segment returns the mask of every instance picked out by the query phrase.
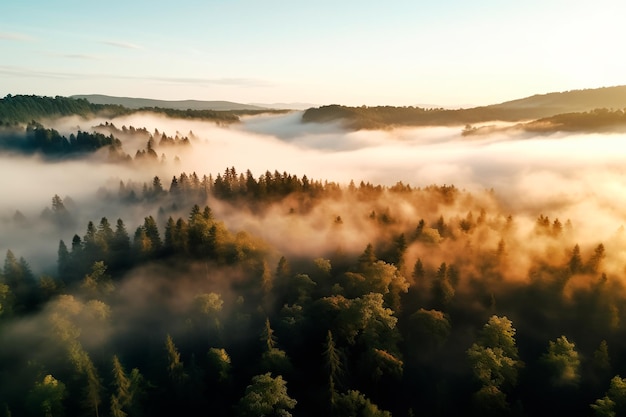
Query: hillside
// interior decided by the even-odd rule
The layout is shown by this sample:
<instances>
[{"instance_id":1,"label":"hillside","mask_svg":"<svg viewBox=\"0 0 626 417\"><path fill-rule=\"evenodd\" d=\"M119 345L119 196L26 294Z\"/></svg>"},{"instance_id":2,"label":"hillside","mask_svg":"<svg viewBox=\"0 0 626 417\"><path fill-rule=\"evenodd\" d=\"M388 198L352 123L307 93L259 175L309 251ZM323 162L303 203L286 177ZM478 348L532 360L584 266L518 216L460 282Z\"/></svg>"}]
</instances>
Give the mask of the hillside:
<instances>
[{"instance_id":1,"label":"hillside","mask_svg":"<svg viewBox=\"0 0 626 417\"><path fill-rule=\"evenodd\" d=\"M562 113L584 112L601 108L626 109L626 86L571 91L538 95L493 105L463 109L449 110L440 108L428 109L417 107L398 107L388 106L366 107L351 107L336 105L324 106L307 110L303 115L302 121L320 123L341 121L347 127L353 129L381 129L399 126L463 125L498 120L511 122L524 121L555 116Z\"/></svg>"},{"instance_id":2,"label":"hillside","mask_svg":"<svg viewBox=\"0 0 626 417\"><path fill-rule=\"evenodd\" d=\"M239 122L239 114L275 113L279 114L287 111L266 109L254 110L250 109L232 110L202 110L188 109L184 110L171 108L151 107L131 108L118 104L103 104L93 103L83 98L71 98L58 96L54 97L18 95L8 95L0 100L0 125L4 124L9 125L34 121L41 121L48 118L54 118L75 115L86 118L96 116L111 118L141 112L149 112L167 116L188 119L211 121L218 123L226 124Z\"/></svg>"},{"instance_id":3,"label":"hillside","mask_svg":"<svg viewBox=\"0 0 626 417\"><path fill-rule=\"evenodd\" d=\"M544 94L539 94L524 98L493 105L486 107L497 109L509 110L532 109L543 109L544 112L555 112L554 114L570 112L583 112L598 108L622 108L626 107L626 86L617 86L593 89L575 90L564 92L556 92Z\"/></svg>"},{"instance_id":4,"label":"hillside","mask_svg":"<svg viewBox=\"0 0 626 417\"><path fill-rule=\"evenodd\" d=\"M93 104L107 104L120 105L130 109L151 108L159 108L181 110L200 110L231 111L266 110L266 108L260 106L244 104L226 101L212 101L182 100L178 101L160 100L141 98L120 97L92 94L94 95L74 95L70 98L81 99L85 99Z\"/></svg>"}]
</instances>

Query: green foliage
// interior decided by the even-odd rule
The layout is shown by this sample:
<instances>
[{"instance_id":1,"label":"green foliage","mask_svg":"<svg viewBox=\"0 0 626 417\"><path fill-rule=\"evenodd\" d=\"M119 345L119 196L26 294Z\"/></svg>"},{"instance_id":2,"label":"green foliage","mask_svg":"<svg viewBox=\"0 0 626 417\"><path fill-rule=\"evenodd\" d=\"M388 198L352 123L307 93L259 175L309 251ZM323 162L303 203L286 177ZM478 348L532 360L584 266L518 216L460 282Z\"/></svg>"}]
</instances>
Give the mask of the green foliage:
<instances>
[{"instance_id":1,"label":"green foliage","mask_svg":"<svg viewBox=\"0 0 626 417\"><path fill-rule=\"evenodd\" d=\"M518 369L524 364L518 358L518 352L515 339L515 331L510 320L506 317L500 317L493 315L482 329L477 342L473 344L467 352L468 357L474 376L482 385L481 389L474 395L474 400L481 410L490 413L494 413L507 407L506 395L501 389L513 387L517 384Z\"/></svg>"},{"instance_id":2,"label":"green foliage","mask_svg":"<svg viewBox=\"0 0 626 417\"><path fill-rule=\"evenodd\" d=\"M48 417L61 416L64 414L63 400L67 394L65 385L56 379L52 375L48 374L41 381L36 382L34 387L29 393L26 402L33 415Z\"/></svg>"},{"instance_id":3,"label":"green foliage","mask_svg":"<svg viewBox=\"0 0 626 417\"><path fill-rule=\"evenodd\" d=\"M451 325L447 317L443 312L436 310L426 310L421 308L409 317L409 321L411 328L409 335L413 343L421 344L431 349L441 348L447 340L451 332Z\"/></svg>"},{"instance_id":4,"label":"green foliage","mask_svg":"<svg viewBox=\"0 0 626 417\"><path fill-rule=\"evenodd\" d=\"M517 380L517 373L518 361L506 355L503 349L498 347L487 347L474 344L468 351L468 355L475 377L485 386L499 387L505 383L514 385Z\"/></svg>"},{"instance_id":5,"label":"green foliage","mask_svg":"<svg viewBox=\"0 0 626 417\"><path fill-rule=\"evenodd\" d=\"M165 347L167 356L167 371L169 376L173 382L177 385L182 384L184 380L188 377L184 370L183 362L181 360L181 356L170 335L168 334L166 337Z\"/></svg>"},{"instance_id":6,"label":"green foliage","mask_svg":"<svg viewBox=\"0 0 626 417\"><path fill-rule=\"evenodd\" d=\"M80 287L92 298L99 298L111 294L114 290L114 285L110 276L106 274L107 266L101 261L93 263L91 274L86 275Z\"/></svg>"},{"instance_id":7,"label":"green foliage","mask_svg":"<svg viewBox=\"0 0 626 417\"><path fill-rule=\"evenodd\" d=\"M515 338L516 329L513 326L511 321L506 317L499 317L494 315L490 318L481 331L477 342L482 346L502 349L504 354L513 358L516 359L518 354Z\"/></svg>"},{"instance_id":8,"label":"green foliage","mask_svg":"<svg viewBox=\"0 0 626 417\"><path fill-rule=\"evenodd\" d=\"M373 403L361 393L355 390L350 390L346 393L339 395L334 411L334 416L341 417L390 417L392 416L390 412L379 409L377 405Z\"/></svg>"},{"instance_id":9,"label":"green foliage","mask_svg":"<svg viewBox=\"0 0 626 417\"><path fill-rule=\"evenodd\" d=\"M336 105L323 106L306 110L302 117L304 123L323 123L340 121L347 127L353 129L382 129L400 126L452 126L465 125L463 136L492 131L485 128L472 128L471 123L481 123L496 120L511 121L539 120L515 126L536 133L551 133L559 131L607 132L623 130L626 123L626 113L622 110L626 105L623 86L616 87L571 91L538 95L500 104L463 109L423 108L410 106L406 107L380 106L372 107L365 106L351 107ZM609 110L603 107L615 108L619 110Z\"/></svg>"},{"instance_id":10,"label":"green foliage","mask_svg":"<svg viewBox=\"0 0 626 417\"><path fill-rule=\"evenodd\" d=\"M604 397L595 401L591 406L596 416L611 417L620 416L626 414L626 379L621 378L619 375L613 378L610 382L610 386Z\"/></svg>"},{"instance_id":11,"label":"green foliage","mask_svg":"<svg viewBox=\"0 0 626 417\"><path fill-rule=\"evenodd\" d=\"M208 356L209 368L214 376L219 383L227 381L231 378L231 359L225 349L221 348L210 348L207 355Z\"/></svg>"},{"instance_id":12,"label":"green foliage","mask_svg":"<svg viewBox=\"0 0 626 417\"><path fill-rule=\"evenodd\" d=\"M542 360L549 369L551 373L551 379L553 383L558 386L577 385L580 379L579 369L580 367L580 359L574 343L570 342L565 336L561 336L554 341L550 341L547 352L542 356Z\"/></svg>"},{"instance_id":13,"label":"green foliage","mask_svg":"<svg viewBox=\"0 0 626 417\"><path fill-rule=\"evenodd\" d=\"M585 415L591 402L597 415L621 415L619 380L600 400L610 376L623 367L624 289L619 249L623 238L618 231L605 245L583 240L577 250L571 224L540 216L535 226L516 229L490 196L475 197L451 186L412 188L402 184L389 187L362 184L333 194L334 186L281 174L254 179L250 171L242 176L230 168L215 180L182 173L168 191L154 179L132 199L120 198L138 228L134 250L122 219L113 228L105 216L87 225L86 233L75 236L70 249L62 240L58 245L59 275L36 278L26 261L9 251L0 275L0 400L15 415L41 414L25 405L35 382L50 373L66 384L62 405L66 415L218 415L266 413L316 415L412 415L499 415ZM323 217L319 224L328 234L326 244L292 252L289 241L281 241L277 248L245 232L233 232L216 214L237 210L261 222L283 212L288 223ZM252 375L269 371L290 379L290 395L299 401L297 412L288 407L271 408L274 400L253 392L232 411ZM346 202L354 209L339 229L333 225L335 212L325 208ZM81 210L55 196L50 212L68 210ZM575 347L566 339L553 341L543 356L542 349L555 334L567 334L581 343ZM415 265L411 284L400 267L405 258ZM420 210L418 216L403 214L388 201ZM245 227L236 211L227 224ZM212 189L217 183L222 201L215 202ZM214 200L218 211L203 205ZM60 232L56 221L46 226ZM25 303L31 293L41 298ZM516 318L517 329L505 315ZM427 239L430 229L437 240Z\"/></svg>"},{"instance_id":14,"label":"green foliage","mask_svg":"<svg viewBox=\"0 0 626 417\"><path fill-rule=\"evenodd\" d=\"M291 416L290 411L296 406L297 401L288 396L286 384L288 383L279 375L273 378L269 372L261 375L254 376L246 389L244 396L239 400L237 408L237 415L244 417L259 417L266 416L287 417Z\"/></svg>"}]
</instances>

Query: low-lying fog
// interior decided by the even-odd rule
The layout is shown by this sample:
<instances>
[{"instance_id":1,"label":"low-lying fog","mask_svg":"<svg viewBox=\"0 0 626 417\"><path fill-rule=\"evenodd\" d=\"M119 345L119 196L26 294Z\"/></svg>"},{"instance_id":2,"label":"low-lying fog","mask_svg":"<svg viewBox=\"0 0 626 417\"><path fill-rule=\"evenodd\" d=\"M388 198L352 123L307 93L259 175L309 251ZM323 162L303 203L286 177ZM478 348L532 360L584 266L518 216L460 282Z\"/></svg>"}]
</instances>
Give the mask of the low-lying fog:
<instances>
[{"instance_id":1,"label":"low-lying fog","mask_svg":"<svg viewBox=\"0 0 626 417\"><path fill-rule=\"evenodd\" d=\"M173 175L183 172L215 176L233 165L239 174L250 169L256 178L267 171L278 171L347 185L351 180L391 186L399 181L417 187L448 184L473 192L493 188L498 199L509 212L533 220L541 214L571 219L581 225L581 232L610 237L621 225L626 213L626 179L623 162L626 158L625 136L616 134L530 136L525 133L465 137L461 135L462 127L401 128L385 131L346 131L336 124L301 124L299 111L285 115L244 117L242 124L223 127L209 122L170 119L148 115L137 115L110 120L116 127L129 126L183 136L192 131L195 137L189 150L181 148L155 148L157 154L166 153L166 162L149 165L120 165L109 163L98 157L62 162L48 162L36 157L0 156L3 171L0 184L4 197L0 201L0 255L8 249L28 260L35 270L49 270L54 267L58 240L63 239L69 244L74 233L84 236L87 220L96 223L105 215L112 225L118 217L124 219L130 235L147 214L139 209L134 212L114 205L90 202L102 186L116 192L120 181L150 182L157 174L167 190ZM76 205L76 230L60 231L38 227L36 220L55 194ZM78 128L86 131L106 120L85 121L73 118L44 123L45 127L54 127L67 135ZM216 215L235 230L248 223L215 201ZM143 143L125 141L124 150L132 156ZM17 209L26 217L27 222L18 226L12 220ZM344 206L333 211L350 210ZM280 222L278 218L265 221ZM263 234L263 228L254 231Z\"/></svg>"}]
</instances>

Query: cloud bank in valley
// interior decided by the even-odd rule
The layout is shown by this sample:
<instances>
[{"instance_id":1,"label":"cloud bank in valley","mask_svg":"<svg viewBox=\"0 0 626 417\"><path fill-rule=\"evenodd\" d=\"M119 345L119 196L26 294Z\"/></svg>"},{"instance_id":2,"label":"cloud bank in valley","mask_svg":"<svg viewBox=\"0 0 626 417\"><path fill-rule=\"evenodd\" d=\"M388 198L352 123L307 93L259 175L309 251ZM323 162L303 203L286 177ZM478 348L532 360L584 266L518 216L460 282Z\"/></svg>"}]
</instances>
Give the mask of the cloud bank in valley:
<instances>
[{"instance_id":1,"label":"cloud bank in valley","mask_svg":"<svg viewBox=\"0 0 626 417\"><path fill-rule=\"evenodd\" d=\"M468 138L461 135L461 127L401 128L384 131L346 131L336 124L301 124L299 111L285 115L243 117L242 124L223 127L207 122L170 119L147 114L118 118L112 121L118 127L129 126L183 137L193 131L192 148L156 148L157 154L166 153L165 164L122 166L108 163L98 158L60 162L46 162L34 157L0 156L1 164L12 174L0 177L0 187L11 197L0 203L0 214L6 221L19 209L28 218L37 218L56 193L63 198L70 197L80 209L76 211L76 230L50 233L46 236L69 241L74 232L82 236L86 223L108 217L110 222L123 218L130 232L142 222L146 211L123 209L115 205L90 202L101 186L115 192L121 181L150 184L154 176L158 174L167 190L172 177L183 172L215 176L233 165L240 174L250 168L256 179L267 171L285 172L314 179L333 181L346 186L351 180L391 186L400 181L415 187L447 184L476 193L492 188L505 209L534 221L540 214L569 218L579 223L583 231L601 239L608 238L624 223L626 176L621 166L626 154L623 135L561 135L530 137L526 134L509 135L499 134ZM291 226L282 219L282 208L263 218L249 218L213 200L210 204L234 230L249 228L267 238L267 227L289 233ZM39 239L40 245L31 245L31 233L21 234L8 230L0 240L0 252L12 249L29 259L43 256L49 263L55 259L55 248L43 249L45 239ZM86 121L70 118L49 123L64 135L79 128L86 131L106 120L102 119ZM336 202L317 209L322 216L344 215L350 208ZM142 140L126 141L123 149L131 155L146 145ZM315 220L305 220L304 230L313 233L320 230ZM354 239L345 238L347 246L369 237L356 232ZM309 250L315 243L295 245ZM416 217L420 208L414 208Z\"/></svg>"}]
</instances>

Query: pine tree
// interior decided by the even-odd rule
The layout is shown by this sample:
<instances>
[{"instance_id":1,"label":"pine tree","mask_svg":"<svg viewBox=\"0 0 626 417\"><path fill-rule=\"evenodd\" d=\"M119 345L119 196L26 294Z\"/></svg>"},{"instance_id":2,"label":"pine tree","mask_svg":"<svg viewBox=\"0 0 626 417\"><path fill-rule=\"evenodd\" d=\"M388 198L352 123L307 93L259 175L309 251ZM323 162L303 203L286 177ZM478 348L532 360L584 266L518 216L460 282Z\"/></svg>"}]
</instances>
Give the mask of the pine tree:
<instances>
[{"instance_id":1,"label":"pine tree","mask_svg":"<svg viewBox=\"0 0 626 417\"><path fill-rule=\"evenodd\" d=\"M338 378L342 370L341 365L340 355L333 339L332 333L329 329L327 335L323 354L329 375L329 392L331 409L333 409L335 405L337 397L336 385Z\"/></svg>"}]
</instances>

